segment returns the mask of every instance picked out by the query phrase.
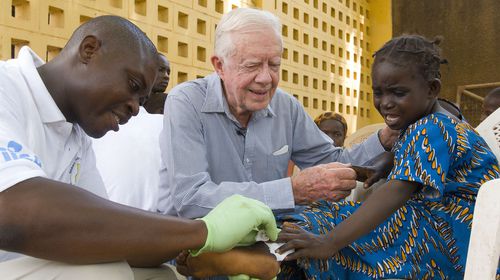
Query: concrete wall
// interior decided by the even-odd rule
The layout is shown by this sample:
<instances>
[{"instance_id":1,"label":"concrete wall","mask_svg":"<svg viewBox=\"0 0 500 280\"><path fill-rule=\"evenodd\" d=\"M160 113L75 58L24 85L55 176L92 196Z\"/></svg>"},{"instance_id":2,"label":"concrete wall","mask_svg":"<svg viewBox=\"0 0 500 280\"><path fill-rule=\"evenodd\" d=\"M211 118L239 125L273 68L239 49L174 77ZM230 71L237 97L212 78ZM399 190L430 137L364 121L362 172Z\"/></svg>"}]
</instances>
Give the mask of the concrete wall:
<instances>
[{"instance_id":1,"label":"concrete wall","mask_svg":"<svg viewBox=\"0 0 500 280\"><path fill-rule=\"evenodd\" d=\"M441 45L444 57L449 61L448 66L444 65L442 69L442 79L443 85L442 96L453 101L455 100L457 86L483 83L500 82L500 1L493 0L393 0L392 10L393 20L393 31L394 37L403 33L417 33L431 38L437 35L441 35L445 38ZM470 119L475 119L478 108L477 105L465 103L461 106ZM488 89L475 91L482 96ZM471 99L469 102L478 102Z\"/></svg>"},{"instance_id":2,"label":"concrete wall","mask_svg":"<svg viewBox=\"0 0 500 280\"><path fill-rule=\"evenodd\" d=\"M128 18L142 29L171 62L171 81L168 90L179 83L203 76L213 71L210 59L213 49L214 28L223 14L236 7L255 7L270 11L282 19L284 46L280 86L299 100L312 118L325 111L334 111L344 115L349 125L349 132L353 132L358 128L381 120L372 105L371 74L372 52L391 36L390 11L390 0L191 0L0 0L0 59L15 58L20 47L28 45L44 59L48 61L58 54L75 28L82 23L96 16L107 14L113 14Z\"/></svg>"}]
</instances>

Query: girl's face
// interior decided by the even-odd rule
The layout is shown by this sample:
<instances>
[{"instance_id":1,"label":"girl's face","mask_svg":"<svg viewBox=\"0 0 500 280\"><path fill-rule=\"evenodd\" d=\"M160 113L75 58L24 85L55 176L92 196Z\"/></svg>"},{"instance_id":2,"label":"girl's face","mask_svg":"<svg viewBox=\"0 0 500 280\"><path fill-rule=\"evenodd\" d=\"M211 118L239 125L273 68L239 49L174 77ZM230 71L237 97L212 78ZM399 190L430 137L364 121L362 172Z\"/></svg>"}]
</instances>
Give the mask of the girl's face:
<instances>
[{"instance_id":1,"label":"girl's face","mask_svg":"<svg viewBox=\"0 0 500 280\"><path fill-rule=\"evenodd\" d=\"M383 117L385 122L391 129L396 130L404 129L421 118L431 113L440 88L440 83L438 79L429 82L417 71L415 67L404 67L398 66L388 61L383 61L375 64L373 68L372 77L372 83L374 100L374 104L376 108Z\"/></svg>"},{"instance_id":2,"label":"girl's face","mask_svg":"<svg viewBox=\"0 0 500 280\"><path fill-rule=\"evenodd\" d=\"M330 119L328 119L321 122L318 127L322 131L334 141L334 145L337 147L343 147L346 136L346 135L343 124L340 122L336 120Z\"/></svg>"}]
</instances>

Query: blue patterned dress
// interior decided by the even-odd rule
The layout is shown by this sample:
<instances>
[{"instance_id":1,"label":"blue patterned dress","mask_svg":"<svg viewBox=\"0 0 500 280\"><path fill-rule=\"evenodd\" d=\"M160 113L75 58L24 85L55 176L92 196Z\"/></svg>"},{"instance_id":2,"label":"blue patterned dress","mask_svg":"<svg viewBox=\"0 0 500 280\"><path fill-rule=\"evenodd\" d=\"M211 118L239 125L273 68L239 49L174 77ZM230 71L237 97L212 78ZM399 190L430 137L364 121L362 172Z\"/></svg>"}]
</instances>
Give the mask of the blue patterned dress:
<instances>
[{"instance_id":1,"label":"blue patterned dress","mask_svg":"<svg viewBox=\"0 0 500 280\"><path fill-rule=\"evenodd\" d=\"M407 203L373 231L341 250L328 260L303 259L296 262L283 263L280 279L353 279L388 278L425 279L463 279L475 201L480 186L485 182L499 177L499 168L497 160L483 140L468 123L455 121L440 113L426 116L408 127L400 137L394 148L395 156L394 167L388 178L421 183L423 187L417 191ZM361 204L345 201L334 203L322 201L312 205L300 214L285 216L281 221L294 221L308 231L318 234L324 234L351 215Z\"/></svg>"}]
</instances>

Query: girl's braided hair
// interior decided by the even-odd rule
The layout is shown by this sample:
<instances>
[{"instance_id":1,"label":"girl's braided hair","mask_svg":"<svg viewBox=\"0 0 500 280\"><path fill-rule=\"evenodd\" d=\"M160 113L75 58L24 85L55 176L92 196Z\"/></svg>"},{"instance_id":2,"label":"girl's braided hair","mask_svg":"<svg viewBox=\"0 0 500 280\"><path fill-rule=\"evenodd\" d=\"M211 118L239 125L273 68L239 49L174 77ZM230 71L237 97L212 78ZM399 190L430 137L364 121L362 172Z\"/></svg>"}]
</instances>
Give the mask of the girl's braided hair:
<instances>
[{"instance_id":1,"label":"girl's braided hair","mask_svg":"<svg viewBox=\"0 0 500 280\"><path fill-rule=\"evenodd\" d=\"M442 38L438 37L431 41L420 35L403 35L389 40L384 46L374 53L373 57L375 58L374 64L386 60L398 66L415 66L417 69L427 81L434 79L440 79L441 75L440 70L440 65L448 62L441 57L441 50L438 46Z\"/></svg>"}]
</instances>

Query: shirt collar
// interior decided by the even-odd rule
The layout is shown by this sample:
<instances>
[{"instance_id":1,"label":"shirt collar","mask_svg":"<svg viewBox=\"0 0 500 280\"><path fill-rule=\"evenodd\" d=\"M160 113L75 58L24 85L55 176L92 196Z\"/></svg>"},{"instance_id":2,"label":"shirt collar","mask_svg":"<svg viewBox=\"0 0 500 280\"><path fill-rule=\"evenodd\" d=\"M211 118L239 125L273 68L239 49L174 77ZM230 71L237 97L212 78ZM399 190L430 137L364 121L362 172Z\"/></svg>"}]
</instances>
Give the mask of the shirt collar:
<instances>
[{"instance_id":1,"label":"shirt collar","mask_svg":"<svg viewBox=\"0 0 500 280\"><path fill-rule=\"evenodd\" d=\"M229 106L226 99L223 94L222 83L220 78L216 72L215 72L206 77L207 81L207 90L204 103L202 107L201 112L206 113L225 113L228 117L234 121L236 121L236 119L229 110ZM275 114L270 103L267 107L252 114L252 119L258 119L269 116L275 116Z\"/></svg>"},{"instance_id":2,"label":"shirt collar","mask_svg":"<svg viewBox=\"0 0 500 280\"><path fill-rule=\"evenodd\" d=\"M38 67L44 64L43 60L32 50L26 46L21 48L18 55L22 73L27 84L31 91L35 103L38 109L41 120L45 123L60 122L66 122L65 117L56 104L42 80L37 70Z\"/></svg>"},{"instance_id":3,"label":"shirt collar","mask_svg":"<svg viewBox=\"0 0 500 280\"><path fill-rule=\"evenodd\" d=\"M207 88L204 103L202 107L201 112L206 113L223 113L224 111L223 99L224 99L221 81L217 73L214 72L206 77L207 83Z\"/></svg>"}]
</instances>

